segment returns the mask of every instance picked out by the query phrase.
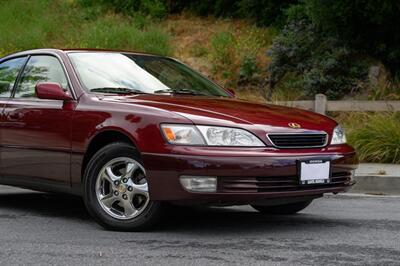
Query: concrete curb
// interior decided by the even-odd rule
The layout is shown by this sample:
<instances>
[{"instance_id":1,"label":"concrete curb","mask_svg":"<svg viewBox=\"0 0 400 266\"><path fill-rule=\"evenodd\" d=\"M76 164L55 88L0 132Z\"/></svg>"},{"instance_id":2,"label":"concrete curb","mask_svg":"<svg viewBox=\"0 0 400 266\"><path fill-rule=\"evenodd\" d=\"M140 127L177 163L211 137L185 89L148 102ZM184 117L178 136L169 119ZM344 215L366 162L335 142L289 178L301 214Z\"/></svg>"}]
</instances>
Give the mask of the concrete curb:
<instances>
[{"instance_id":1,"label":"concrete curb","mask_svg":"<svg viewBox=\"0 0 400 266\"><path fill-rule=\"evenodd\" d=\"M366 194L385 195L400 195L400 176L386 176L370 175L368 176L356 176L355 179L357 183L354 185L350 192L353 193L362 193Z\"/></svg>"},{"instance_id":2,"label":"concrete curb","mask_svg":"<svg viewBox=\"0 0 400 266\"><path fill-rule=\"evenodd\" d=\"M400 195L400 164L388 164L366 163L361 163L356 171L355 177L356 183L350 192L353 193L358 193L380 195Z\"/></svg>"},{"instance_id":3,"label":"concrete curb","mask_svg":"<svg viewBox=\"0 0 400 266\"><path fill-rule=\"evenodd\" d=\"M388 164L368 163L360 163L356 172L356 176L395 176L400 177L400 164Z\"/></svg>"}]
</instances>

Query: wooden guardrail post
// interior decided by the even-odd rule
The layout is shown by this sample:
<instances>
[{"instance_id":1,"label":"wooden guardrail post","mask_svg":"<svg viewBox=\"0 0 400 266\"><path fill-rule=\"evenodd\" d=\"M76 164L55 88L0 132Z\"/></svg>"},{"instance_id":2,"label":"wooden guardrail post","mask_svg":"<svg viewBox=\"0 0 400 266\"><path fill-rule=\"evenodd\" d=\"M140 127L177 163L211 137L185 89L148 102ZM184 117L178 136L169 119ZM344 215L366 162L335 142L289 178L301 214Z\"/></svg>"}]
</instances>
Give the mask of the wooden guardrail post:
<instances>
[{"instance_id":1,"label":"wooden guardrail post","mask_svg":"<svg viewBox=\"0 0 400 266\"><path fill-rule=\"evenodd\" d=\"M325 115L326 114L327 104L327 99L326 95L322 94L317 94L315 95L314 110L315 112L321 114Z\"/></svg>"}]
</instances>

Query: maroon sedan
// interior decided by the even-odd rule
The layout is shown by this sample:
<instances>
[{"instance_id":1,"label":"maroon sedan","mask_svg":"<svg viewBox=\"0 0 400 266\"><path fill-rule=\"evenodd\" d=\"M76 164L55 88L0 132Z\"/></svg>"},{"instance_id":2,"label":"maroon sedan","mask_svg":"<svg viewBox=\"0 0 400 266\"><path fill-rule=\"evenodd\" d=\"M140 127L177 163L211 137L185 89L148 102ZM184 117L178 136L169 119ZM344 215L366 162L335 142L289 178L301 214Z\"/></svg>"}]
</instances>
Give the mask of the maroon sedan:
<instances>
[{"instance_id":1,"label":"maroon sedan","mask_svg":"<svg viewBox=\"0 0 400 266\"><path fill-rule=\"evenodd\" d=\"M120 230L143 230L155 224L166 203L183 204L232 205L249 204L260 212L275 214L293 214L303 209L315 199L326 193L344 192L354 183L353 176L358 162L354 150L347 144L343 130L336 122L324 116L299 109L250 103L235 99L232 93L223 89L175 59L152 55L118 51L41 49L16 53L0 59L0 101L1 109L0 132L0 183L45 191L74 193L83 196L88 211L105 228Z\"/></svg>"}]
</instances>

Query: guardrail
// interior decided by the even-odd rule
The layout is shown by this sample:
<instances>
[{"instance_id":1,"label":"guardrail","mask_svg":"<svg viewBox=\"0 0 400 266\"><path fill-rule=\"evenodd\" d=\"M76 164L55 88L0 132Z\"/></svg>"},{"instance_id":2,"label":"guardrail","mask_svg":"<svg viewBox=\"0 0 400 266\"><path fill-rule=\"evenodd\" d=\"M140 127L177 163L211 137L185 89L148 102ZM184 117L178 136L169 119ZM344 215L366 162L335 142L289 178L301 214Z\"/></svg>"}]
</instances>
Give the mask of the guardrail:
<instances>
[{"instance_id":1,"label":"guardrail","mask_svg":"<svg viewBox=\"0 0 400 266\"><path fill-rule=\"evenodd\" d=\"M328 101L326 95L322 94L315 95L315 100L286 101L267 102L268 103L287 106L300 108L313 111L322 114L326 114L327 111L386 111L391 112L400 111L400 101L379 101L357 100L339 100Z\"/></svg>"}]
</instances>

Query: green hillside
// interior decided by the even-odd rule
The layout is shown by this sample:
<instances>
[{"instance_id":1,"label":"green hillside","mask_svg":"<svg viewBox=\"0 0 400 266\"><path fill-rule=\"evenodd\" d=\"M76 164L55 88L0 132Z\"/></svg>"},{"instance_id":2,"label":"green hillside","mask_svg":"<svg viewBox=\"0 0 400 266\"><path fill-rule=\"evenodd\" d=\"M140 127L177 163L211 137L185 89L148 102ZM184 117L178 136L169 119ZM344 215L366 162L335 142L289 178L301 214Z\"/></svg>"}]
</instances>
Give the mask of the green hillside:
<instances>
[{"instance_id":1,"label":"green hillside","mask_svg":"<svg viewBox=\"0 0 400 266\"><path fill-rule=\"evenodd\" d=\"M400 100L399 64L400 60L398 22L399 18L397 11L400 7L393 1L386 0L378 6L373 0L357 1L350 5L344 0L320 2L316 0L295 1L205 0L184 1L150 0L12 0L0 0L0 57L19 50L48 47L57 48L103 48L132 50L176 57L224 86L235 90L239 98L253 101L313 99L315 93L326 93L330 99L339 99ZM358 148L362 160L381 162L399 162L398 132L399 114L349 114L331 114L344 124L349 133L349 141ZM379 69L379 75L371 79L368 74L371 66Z\"/></svg>"}]
</instances>

